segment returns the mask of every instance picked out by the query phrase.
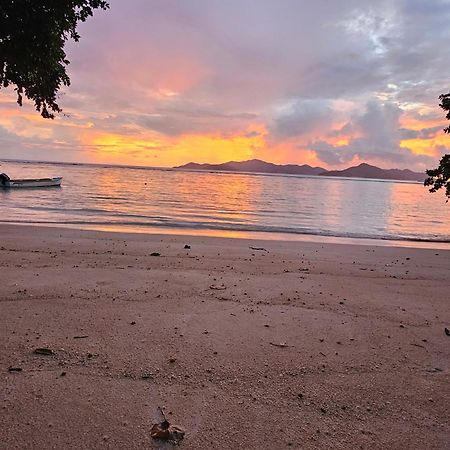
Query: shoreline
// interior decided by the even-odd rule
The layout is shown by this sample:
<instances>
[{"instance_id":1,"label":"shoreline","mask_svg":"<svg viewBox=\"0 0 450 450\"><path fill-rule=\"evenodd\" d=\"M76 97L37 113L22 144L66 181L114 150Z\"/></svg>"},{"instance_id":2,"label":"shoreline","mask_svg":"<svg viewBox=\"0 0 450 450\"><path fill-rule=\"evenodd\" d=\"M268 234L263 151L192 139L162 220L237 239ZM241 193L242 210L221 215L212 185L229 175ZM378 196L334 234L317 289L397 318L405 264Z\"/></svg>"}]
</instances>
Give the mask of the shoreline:
<instances>
[{"instance_id":1,"label":"shoreline","mask_svg":"<svg viewBox=\"0 0 450 450\"><path fill-rule=\"evenodd\" d=\"M450 339L443 330L450 325L448 293L450 266L450 250L311 242L239 239L212 237L121 233L1 224L0 229L0 398L3 435L0 449L168 448L150 438L150 428L158 420L157 407L163 407L169 421L187 430L180 448L241 448L258 450L352 448L443 449L448 443L450 363ZM50 348L51 355L35 354L36 348Z\"/></svg>"},{"instance_id":2,"label":"shoreline","mask_svg":"<svg viewBox=\"0 0 450 450\"><path fill-rule=\"evenodd\" d=\"M233 239L238 239L287 242L312 242L312 243L377 246L407 248L418 248L442 250L450 250L450 241L442 240L430 240L410 238L398 239L384 238L354 237L337 236L320 234L254 231L196 228L172 227L138 226L128 225L68 224L41 223L7 222L0 222L0 227L16 226L25 227L39 227L57 229L64 229L132 235L171 236L190 236Z\"/></svg>"}]
</instances>

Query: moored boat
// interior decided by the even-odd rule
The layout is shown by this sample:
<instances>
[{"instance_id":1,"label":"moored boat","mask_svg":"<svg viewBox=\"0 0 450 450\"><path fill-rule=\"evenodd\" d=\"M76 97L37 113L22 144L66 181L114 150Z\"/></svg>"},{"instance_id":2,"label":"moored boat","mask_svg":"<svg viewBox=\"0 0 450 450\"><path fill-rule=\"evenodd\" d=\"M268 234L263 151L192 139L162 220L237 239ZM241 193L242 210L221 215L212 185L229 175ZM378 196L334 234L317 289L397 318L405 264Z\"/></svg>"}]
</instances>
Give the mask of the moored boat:
<instances>
[{"instance_id":1,"label":"moored boat","mask_svg":"<svg viewBox=\"0 0 450 450\"><path fill-rule=\"evenodd\" d=\"M8 175L2 173L0 176L0 187L5 188L27 188L50 187L57 187L61 185L62 177L45 178L35 179L10 179Z\"/></svg>"}]
</instances>

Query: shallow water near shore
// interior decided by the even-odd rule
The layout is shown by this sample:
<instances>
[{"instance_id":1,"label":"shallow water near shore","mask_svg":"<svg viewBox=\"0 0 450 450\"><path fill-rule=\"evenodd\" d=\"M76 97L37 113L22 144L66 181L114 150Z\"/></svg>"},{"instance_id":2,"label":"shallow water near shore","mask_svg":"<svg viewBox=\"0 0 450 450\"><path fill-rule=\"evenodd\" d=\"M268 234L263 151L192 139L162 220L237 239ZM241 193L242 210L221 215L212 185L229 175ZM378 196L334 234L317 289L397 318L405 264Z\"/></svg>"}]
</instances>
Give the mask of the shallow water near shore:
<instances>
[{"instance_id":1,"label":"shallow water near shore","mask_svg":"<svg viewBox=\"0 0 450 450\"><path fill-rule=\"evenodd\" d=\"M432 195L419 183L390 181L254 174L198 172L162 169L39 163L24 163L3 161L0 169L12 178L63 176L63 187L54 189L0 190L1 215L0 222L53 225L58 225L119 231L140 231L157 230L163 233L172 230L181 234L210 234L235 237L259 233L265 237L296 236L314 235L328 237L359 238L384 240L450 242L450 210L442 193Z\"/></svg>"}]
</instances>

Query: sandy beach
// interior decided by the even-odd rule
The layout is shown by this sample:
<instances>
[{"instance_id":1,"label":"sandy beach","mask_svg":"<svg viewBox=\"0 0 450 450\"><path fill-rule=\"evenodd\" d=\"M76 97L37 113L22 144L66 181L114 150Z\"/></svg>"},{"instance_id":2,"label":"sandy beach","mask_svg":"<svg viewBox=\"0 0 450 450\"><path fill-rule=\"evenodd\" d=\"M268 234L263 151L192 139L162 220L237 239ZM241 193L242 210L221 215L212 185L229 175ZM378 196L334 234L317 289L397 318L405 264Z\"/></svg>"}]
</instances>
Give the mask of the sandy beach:
<instances>
[{"instance_id":1,"label":"sandy beach","mask_svg":"<svg viewBox=\"0 0 450 450\"><path fill-rule=\"evenodd\" d=\"M111 233L25 226L0 225L0 395L1 449L118 449L173 448L150 437L151 425L159 420L158 406L164 410L168 420L187 430L180 449L358 449L450 449L450 338L443 330L450 325L450 251L340 244ZM35 354L37 348L49 349L51 354Z\"/></svg>"}]
</instances>

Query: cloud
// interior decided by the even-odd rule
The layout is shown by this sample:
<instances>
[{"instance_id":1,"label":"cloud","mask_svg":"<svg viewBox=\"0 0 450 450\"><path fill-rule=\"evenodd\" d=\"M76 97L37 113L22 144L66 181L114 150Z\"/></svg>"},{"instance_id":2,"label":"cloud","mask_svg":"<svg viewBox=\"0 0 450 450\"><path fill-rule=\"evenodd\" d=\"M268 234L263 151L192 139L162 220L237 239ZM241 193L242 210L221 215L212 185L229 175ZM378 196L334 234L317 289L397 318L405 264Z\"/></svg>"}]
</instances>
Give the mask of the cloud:
<instances>
[{"instance_id":1,"label":"cloud","mask_svg":"<svg viewBox=\"0 0 450 450\"><path fill-rule=\"evenodd\" d=\"M422 130L417 130L401 128L399 130L400 135L402 139L430 139L434 137L439 133L442 133L443 129L442 125L431 127L420 129Z\"/></svg>"},{"instance_id":2,"label":"cloud","mask_svg":"<svg viewBox=\"0 0 450 450\"><path fill-rule=\"evenodd\" d=\"M213 136L233 140L236 136L265 139L265 146L249 147L241 152L281 162L298 162L307 155L311 163L343 164L356 156L416 165L431 156L418 156L419 144L414 148L405 147L404 141L436 139L440 132L436 117L440 117L437 96L448 89L448 59L444 48L450 37L450 3L446 0L347 0L343 2L286 0L280 3L269 0L131 0L110 0L111 10L99 12L80 26L81 41L67 46L71 86L65 90L59 102L68 116L50 123L30 123L2 108L2 98L12 99L11 93L0 93L0 123L25 142L24 129L46 142L33 155L46 155L53 150L53 158L65 160L68 147L80 148L107 134L122 137L117 142L151 140L165 148L184 136ZM123 163L137 157L129 145L123 148ZM449 147L445 141L435 141L432 152ZM77 157L92 160L94 152L80 152ZM403 121L407 116L416 120L413 128ZM170 164L169 160L161 156L160 165ZM98 159L111 157L99 152ZM142 145L142 157L149 150ZM58 146L58 142L67 142L67 147ZM422 142L420 152L427 146ZM6 153L0 148L0 157Z\"/></svg>"},{"instance_id":3,"label":"cloud","mask_svg":"<svg viewBox=\"0 0 450 450\"><path fill-rule=\"evenodd\" d=\"M290 138L296 136L301 136L312 131L322 131L327 128L331 122L334 114L329 101L319 99L315 100L309 99L296 99L279 108L279 112L275 117L270 130L272 134L279 138Z\"/></svg>"},{"instance_id":4,"label":"cloud","mask_svg":"<svg viewBox=\"0 0 450 450\"><path fill-rule=\"evenodd\" d=\"M365 112L360 115L356 115L341 129L346 133L355 133L358 137L351 139L347 145L334 145L322 140L311 143L311 147L317 154L320 160L331 165L347 163L355 158L368 161L376 159L402 165L416 165L420 163L429 163L433 160L428 156L420 154L415 154L409 149L401 146L402 139L418 137L422 134L427 137L431 130L417 131L400 128L400 118L403 112L397 104L380 102L373 100L367 103Z\"/></svg>"}]
</instances>

